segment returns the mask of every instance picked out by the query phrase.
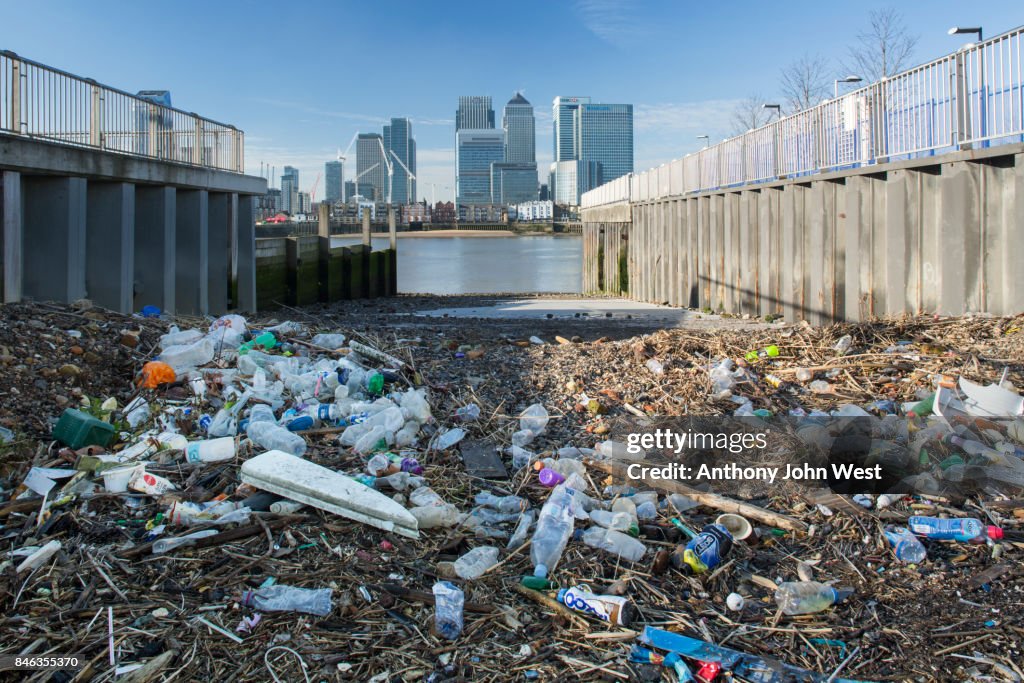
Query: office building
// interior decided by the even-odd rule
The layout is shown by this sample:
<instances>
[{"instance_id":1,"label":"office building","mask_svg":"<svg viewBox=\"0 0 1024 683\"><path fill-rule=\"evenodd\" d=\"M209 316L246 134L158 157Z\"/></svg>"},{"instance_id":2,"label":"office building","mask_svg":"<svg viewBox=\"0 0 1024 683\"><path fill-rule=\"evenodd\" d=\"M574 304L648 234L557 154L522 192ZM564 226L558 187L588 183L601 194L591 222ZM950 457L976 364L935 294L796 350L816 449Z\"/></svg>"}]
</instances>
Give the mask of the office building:
<instances>
[{"instance_id":1,"label":"office building","mask_svg":"<svg viewBox=\"0 0 1024 683\"><path fill-rule=\"evenodd\" d=\"M299 170L290 166L285 166L281 179L281 202L279 209L290 214L297 213L299 209L298 204L299 178Z\"/></svg>"},{"instance_id":2,"label":"office building","mask_svg":"<svg viewBox=\"0 0 1024 683\"><path fill-rule=\"evenodd\" d=\"M325 174L324 172L325 186L324 199L330 203L344 200L343 169L343 163L340 161L330 161L325 163Z\"/></svg>"},{"instance_id":3,"label":"office building","mask_svg":"<svg viewBox=\"0 0 1024 683\"><path fill-rule=\"evenodd\" d=\"M387 172L383 154L383 139L381 134L373 133L359 133L356 144L357 158L356 168L357 172L358 193L369 200L369 195L363 192L364 185L372 188L372 198L379 201L387 201Z\"/></svg>"},{"instance_id":4,"label":"office building","mask_svg":"<svg viewBox=\"0 0 1024 683\"><path fill-rule=\"evenodd\" d=\"M491 204L491 164L504 162L504 131L492 129L463 129L456 132L456 205Z\"/></svg>"},{"instance_id":5,"label":"office building","mask_svg":"<svg viewBox=\"0 0 1024 683\"><path fill-rule=\"evenodd\" d=\"M505 106L502 123L505 136L506 149L505 162L526 163L535 162L535 119L532 105L519 92Z\"/></svg>"},{"instance_id":6,"label":"office building","mask_svg":"<svg viewBox=\"0 0 1024 683\"><path fill-rule=\"evenodd\" d=\"M549 194L557 204L578 205L582 193L633 171L633 106L628 104L610 104L592 103L589 97L560 97L555 98L553 104L553 145L554 161L549 179Z\"/></svg>"},{"instance_id":7,"label":"office building","mask_svg":"<svg viewBox=\"0 0 1024 683\"><path fill-rule=\"evenodd\" d=\"M490 96L460 96L458 108L456 114L456 131L467 129L495 129L495 117Z\"/></svg>"},{"instance_id":8,"label":"office building","mask_svg":"<svg viewBox=\"0 0 1024 683\"><path fill-rule=\"evenodd\" d=\"M344 183L344 198L346 202L351 200L356 194L355 182L347 179Z\"/></svg>"},{"instance_id":9,"label":"office building","mask_svg":"<svg viewBox=\"0 0 1024 683\"><path fill-rule=\"evenodd\" d=\"M549 188L549 184L540 184L539 199L541 201L545 201L550 199Z\"/></svg>"},{"instance_id":10,"label":"office building","mask_svg":"<svg viewBox=\"0 0 1024 683\"><path fill-rule=\"evenodd\" d=\"M538 196L537 171L535 162L521 163L515 163L507 162L495 162L491 164L491 202L495 204L510 205L536 200Z\"/></svg>"},{"instance_id":11,"label":"office building","mask_svg":"<svg viewBox=\"0 0 1024 683\"><path fill-rule=\"evenodd\" d=\"M396 155L412 175L416 175L415 144L411 131L411 121L407 118L392 118L389 125L384 126L383 133L384 146L389 155L388 161L393 164L392 191L392 203L398 205L414 203L416 194L416 183L395 159ZM390 156L393 151L395 156Z\"/></svg>"},{"instance_id":12,"label":"office building","mask_svg":"<svg viewBox=\"0 0 1024 683\"><path fill-rule=\"evenodd\" d=\"M297 194L297 209L296 213L305 215L310 214L312 210L311 197L309 193L300 191Z\"/></svg>"},{"instance_id":13,"label":"office building","mask_svg":"<svg viewBox=\"0 0 1024 683\"><path fill-rule=\"evenodd\" d=\"M627 174L633 172L633 106L629 104L609 104L583 103L576 111L576 131L575 136L578 141L579 179L579 192L582 193Z\"/></svg>"}]
</instances>

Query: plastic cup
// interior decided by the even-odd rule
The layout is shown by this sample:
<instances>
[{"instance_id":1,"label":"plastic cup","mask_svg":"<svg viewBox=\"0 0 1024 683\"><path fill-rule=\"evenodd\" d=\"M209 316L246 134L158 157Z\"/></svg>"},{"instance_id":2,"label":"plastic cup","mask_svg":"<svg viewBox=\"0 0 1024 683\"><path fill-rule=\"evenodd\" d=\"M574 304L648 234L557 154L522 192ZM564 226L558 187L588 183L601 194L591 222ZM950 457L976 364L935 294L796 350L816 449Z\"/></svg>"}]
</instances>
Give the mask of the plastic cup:
<instances>
[{"instance_id":1,"label":"plastic cup","mask_svg":"<svg viewBox=\"0 0 1024 683\"><path fill-rule=\"evenodd\" d=\"M716 519L716 523L725 527L735 540L743 540L750 536L753 530L751 524L743 516L727 513L721 515Z\"/></svg>"},{"instance_id":2,"label":"plastic cup","mask_svg":"<svg viewBox=\"0 0 1024 683\"><path fill-rule=\"evenodd\" d=\"M126 492L128 487L128 483L138 466L125 467L110 469L103 472L104 487L111 493L119 493Z\"/></svg>"}]
</instances>

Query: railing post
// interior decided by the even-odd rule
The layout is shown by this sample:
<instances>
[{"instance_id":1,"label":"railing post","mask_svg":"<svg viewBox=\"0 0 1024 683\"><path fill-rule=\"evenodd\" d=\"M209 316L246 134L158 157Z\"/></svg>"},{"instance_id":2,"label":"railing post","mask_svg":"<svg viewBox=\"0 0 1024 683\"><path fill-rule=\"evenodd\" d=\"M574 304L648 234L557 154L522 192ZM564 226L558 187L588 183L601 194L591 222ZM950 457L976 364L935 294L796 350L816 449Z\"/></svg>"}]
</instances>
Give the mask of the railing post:
<instances>
[{"instance_id":1,"label":"railing post","mask_svg":"<svg viewBox=\"0 0 1024 683\"><path fill-rule=\"evenodd\" d=\"M198 165L203 165L203 144L204 130L202 118L195 117L195 136L192 159L193 164Z\"/></svg>"},{"instance_id":2,"label":"railing post","mask_svg":"<svg viewBox=\"0 0 1024 683\"><path fill-rule=\"evenodd\" d=\"M949 103L954 110L952 116L955 126L953 143L960 148L966 148L971 124L970 98L967 81L966 51L961 49L954 56L954 69L952 75L954 81L952 90L953 94Z\"/></svg>"},{"instance_id":3,"label":"railing post","mask_svg":"<svg viewBox=\"0 0 1024 683\"><path fill-rule=\"evenodd\" d=\"M100 86L94 83L91 87L91 101L90 118L89 141L90 146L103 149L102 123L102 95Z\"/></svg>"},{"instance_id":4,"label":"railing post","mask_svg":"<svg viewBox=\"0 0 1024 683\"><path fill-rule=\"evenodd\" d=\"M158 125L162 118L162 114L159 105L149 103L148 108L148 127L145 154L151 157L159 158L162 147L159 138L161 134Z\"/></svg>"},{"instance_id":5,"label":"railing post","mask_svg":"<svg viewBox=\"0 0 1024 683\"><path fill-rule=\"evenodd\" d=\"M19 134L23 133L21 116L22 112L21 101L22 97L21 76L22 67L19 59L12 57L11 62L12 66L11 87L10 119L11 129L14 133Z\"/></svg>"}]
</instances>

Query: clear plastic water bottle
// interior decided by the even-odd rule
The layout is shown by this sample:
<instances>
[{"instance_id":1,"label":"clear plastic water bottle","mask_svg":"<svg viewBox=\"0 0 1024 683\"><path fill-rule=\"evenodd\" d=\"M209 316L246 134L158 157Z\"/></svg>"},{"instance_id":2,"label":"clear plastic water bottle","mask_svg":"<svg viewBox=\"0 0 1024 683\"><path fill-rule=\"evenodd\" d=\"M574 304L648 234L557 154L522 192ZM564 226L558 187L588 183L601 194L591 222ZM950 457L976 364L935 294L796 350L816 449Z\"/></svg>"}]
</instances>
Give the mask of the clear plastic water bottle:
<instances>
[{"instance_id":1,"label":"clear plastic water bottle","mask_svg":"<svg viewBox=\"0 0 1024 683\"><path fill-rule=\"evenodd\" d=\"M455 416L458 421L463 422L471 422L477 420L480 415L480 407L475 404L469 404L458 408L455 412Z\"/></svg>"},{"instance_id":2,"label":"clear plastic water bottle","mask_svg":"<svg viewBox=\"0 0 1024 683\"><path fill-rule=\"evenodd\" d=\"M152 549L153 554L163 554L171 551L177 548L194 545L197 540L206 537L215 535L220 532L215 529L206 529L182 536L170 538L164 538L156 540L153 544Z\"/></svg>"},{"instance_id":3,"label":"clear plastic water bottle","mask_svg":"<svg viewBox=\"0 0 1024 683\"><path fill-rule=\"evenodd\" d=\"M628 513L622 512L616 512L598 509L590 512L590 517L591 521L598 525L607 529L612 529L624 532L628 532L632 528L633 523Z\"/></svg>"},{"instance_id":4,"label":"clear plastic water bottle","mask_svg":"<svg viewBox=\"0 0 1024 683\"><path fill-rule=\"evenodd\" d=\"M575 523L574 504L575 491L562 484L554 488L541 510L531 545L531 558L535 576L546 577L554 570L573 532Z\"/></svg>"},{"instance_id":5,"label":"clear plastic water bottle","mask_svg":"<svg viewBox=\"0 0 1024 683\"><path fill-rule=\"evenodd\" d=\"M914 564L923 562L927 555L925 548L914 534L904 527L888 526L885 530L885 536L894 549L895 556L901 561Z\"/></svg>"},{"instance_id":6,"label":"clear plastic water bottle","mask_svg":"<svg viewBox=\"0 0 1024 683\"><path fill-rule=\"evenodd\" d=\"M281 585L276 585L244 592L241 601L243 605L260 611L275 612L298 612L323 616L327 616L332 610L332 589L328 588L313 589Z\"/></svg>"},{"instance_id":7,"label":"clear plastic water bottle","mask_svg":"<svg viewBox=\"0 0 1024 683\"><path fill-rule=\"evenodd\" d=\"M459 558L454 563L454 568L457 575L462 579L471 580L478 578L486 571L497 563L499 555L499 549L492 546L482 546L474 548Z\"/></svg>"},{"instance_id":8,"label":"clear plastic water bottle","mask_svg":"<svg viewBox=\"0 0 1024 683\"><path fill-rule=\"evenodd\" d=\"M435 450L445 450L451 448L464 438L466 432L461 428L452 428L438 435L434 443Z\"/></svg>"},{"instance_id":9,"label":"clear plastic water bottle","mask_svg":"<svg viewBox=\"0 0 1024 683\"><path fill-rule=\"evenodd\" d=\"M520 517L515 529L509 540L507 547L508 550L513 550L519 547L526 542L527 536L535 518L535 514L533 510L526 510Z\"/></svg>"},{"instance_id":10,"label":"clear plastic water bottle","mask_svg":"<svg viewBox=\"0 0 1024 683\"><path fill-rule=\"evenodd\" d=\"M592 527L580 533L580 539L588 546L600 549L632 562L638 561L645 553L647 549L642 542L626 534L616 530L599 527Z\"/></svg>"},{"instance_id":11,"label":"clear plastic water bottle","mask_svg":"<svg viewBox=\"0 0 1024 683\"><path fill-rule=\"evenodd\" d=\"M300 457L304 456L307 446L304 438L275 423L262 421L254 422L249 422L246 432L252 441L265 450L279 450Z\"/></svg>"},{"instance_id":12,"label":"clear plastic water bottle","mask_svg":"<svg viewBox=\"0 0 1024 683\"><path fill-rule=\"evenodd\" d=\"M191 344L174 346L164 349L160 354L159 359L173 368L176 373L180 374L187 370L195 368L206 364L213 360L215 353L215 341L206 336Z\"/></svg>"},{"instance_id":13,"label":"clear plastic water bottle","mask_svg":"<svg viewBox=\"0 0 1024 683\"><path fill-rule=\"evenodd\" d=\"M948 519L923 516L911 516L908 521L909 530L918 535L935 540L954 540L963 542L984 543L987 539L1000 540L1003 536L1003 530L995 526L986 526L979 520L971 518L954 518Z\"/></svg>"},{"instance_id":14,"label":"clear plastic water bottle","mask_svg":"<svg viewBox=\"0 0 1024 683\"><path fill-rule=\"evenodd\" d=\"M456 640L463 631L463 622L464 596L463 591L449 581L440 581L435 583L432 590L435 598L435 624L438 634L449 640Z\"/></svg>"},{"instance_id":15,"label":"clear plastic water bottle","mask_svg":"<svg viewBox=\"0 0 1024 683\"><path fill-rule=\"evenodd\" d=\"M836 589L829 585L814 581L782 582L775 593L775 601L785 614L791 616L820 612L841 601L854 592L848 589Z\"/></svg>"},{"instance_id":16,"label":"clear plastic water bottle","mask_svg":"<svg viewBox=\"0 0 1024 683\"><path fill-rule=\"evenodd\" d=\"M226 461L236 457L236 446L234 437L222 437L214 439L190 442L185 452L187 461L191 463L209 463Z\"/></svg>"},{"instance_id":17,"label":"clear plastic water bottle","mask_svg":"<svg viewBox=\"0 0 1024 683\"><path fill-rule=\"evenodd\" d=\"M517 513L526 509L528 505L527 501L520 497L512 495L506 496L498 496L488 491L484 491L477 494L474 499L476 504L490 507L505 513Z\"/></svg>"}]
</instances>

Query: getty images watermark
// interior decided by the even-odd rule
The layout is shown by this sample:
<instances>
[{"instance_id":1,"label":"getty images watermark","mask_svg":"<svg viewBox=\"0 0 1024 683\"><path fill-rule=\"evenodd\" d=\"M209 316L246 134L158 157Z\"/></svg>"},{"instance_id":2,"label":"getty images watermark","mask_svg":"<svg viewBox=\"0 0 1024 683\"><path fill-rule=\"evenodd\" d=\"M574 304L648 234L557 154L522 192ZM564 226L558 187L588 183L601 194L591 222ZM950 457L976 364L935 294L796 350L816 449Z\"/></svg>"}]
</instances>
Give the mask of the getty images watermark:
<instances>
[{"instance_id":1,"label":"getty images watermark","mask_svg":"<svg viewBox=\"0 0 1024 683\"><path fill-rule=\"evenodd\" d=\"M908 488L922 471L922 463L912 454L907 421L893 416L885 418L863 417L713 417L619 419L611 425L611 438L621 445L612 449L613 477L618 483L634 485L668 480L719 493L750 498L775 494L779 486L787 485L817 490L824 488L847 494L893 492Z\"/></svg>"}]
</instances>

